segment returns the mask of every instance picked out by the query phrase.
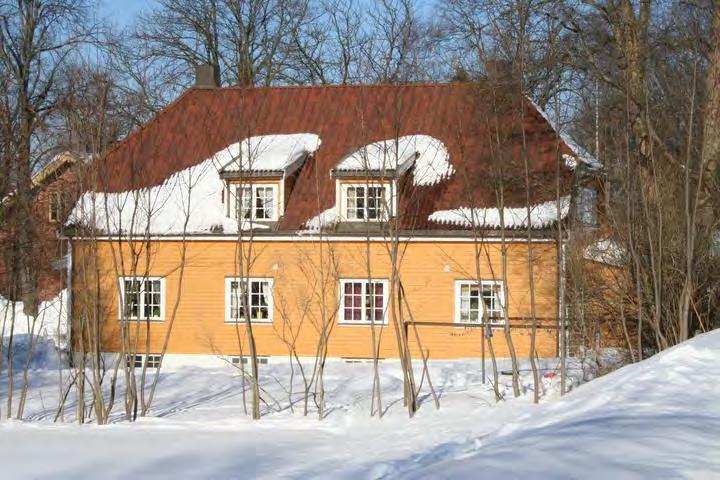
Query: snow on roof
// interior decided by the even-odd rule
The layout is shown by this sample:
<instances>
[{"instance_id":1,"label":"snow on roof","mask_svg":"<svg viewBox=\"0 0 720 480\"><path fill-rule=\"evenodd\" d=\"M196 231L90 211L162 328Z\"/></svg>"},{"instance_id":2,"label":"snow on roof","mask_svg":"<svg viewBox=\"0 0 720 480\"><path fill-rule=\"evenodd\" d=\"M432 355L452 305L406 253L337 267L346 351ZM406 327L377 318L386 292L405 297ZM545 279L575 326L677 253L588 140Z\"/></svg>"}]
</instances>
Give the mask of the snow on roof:
<instances>
[{"instance_id":1,"label":"snow on roof","mask_svg":"<svg viewBox=\"0 0 720 480\"><path fill-rule=\"evenodd\" d=\"M339 211L336 205L324 211L307 221L304 225L309 231L319 231L323 229L334 225L339 222L340 218Z\"/></svg>"},{"instance_id":2,"label":"snow on roof","mask_svg":"<svg viewBox=\"0 0 720 480\"><path fill-rule=\"evenodd\" d=\"M16 339L21 335L27 335L40 336L52 339L58 347L67 348L69 338L68 333L67 302L68 298L67 289L63 289L51 300L41 302L38 307L38 317L34 318L25 314L24 303L20 301L13 302L0 295L0 318L6 319L7 327L3 333L9 334L11 318L13 323L13 334Z\"/></svg>"},{"instance_id":3,"label":"snow on roof","mask_svg":"<svg viewBox=\"0 0 720 480\"><path fill-rule=\"evenodd\" d=\"M614 240L608 238L604 239L600 239L584 248L583 255L585 259L616 266L621 266L627 262L627 253L625 249Z\"/></svg>"},{"instance_id":4,"label":"snow on roof","mask_svg":"<svg viewBox=\"0 0 720 480\"><path fill-rule=\"evenodd\" d=\"M297 134L267 135L250 137L228 146L214 155L214 159L222 166L222 170L226 172L236 172L241 169L247 171L283 171L297 161L302 159L307 155L316 151L319 147L321 142L318 135L307 133Z\"/></svg>"},{"instance_id":5,"label":"snow on roof","mask_svg":"<svg viewBox=\"0 0 720 480\"><path fill-rule=\"evenodd\" d=\"M341 171L371 171L400 170L409 166L414 162L415 166L414 177L414 185L434 185L453 174L455 170L449 161L449 153L443 142L433 137L425 135L408 135L376 142L366 145L343 159L334 169Z\"/></svg>"},{"instance_id":6,"label":"snow on roof","mask_svg":"<svg viewBox=\"0 0 720 480\"><path fill-rule=\"evenodd\" d=\"M461 207L456 209L436 211L429 216L430 221L442 224L449 224L469 227L473 226L487 228L502 228L499 208L475 208ZM560 200L560 214L558 218L558 202L553 200L530 206L530 227L535 228L545 228L562 219L567 217L570 204L570 196L562 196ZM527 207L517 207L509 208L505 207L503 211L503 219L504 227L508 229L527 228Z\"/></svg>"},{"instance_id":7,"label":"snow on roof","mask_svg":"<svg viewBox=\"0 0 720 480\"><path fill-rule=\"evenodd\" d=\"M576 159L584 163L594 169L600 169L604 165L586 150L574 141L572 137L563 130L560 126L556 124L544 110L532 100L528 99L538 112L559 135L562 140L573 153ZM564 155L563 157L568 167L572 169L576 167L576 161L571 157Z\"/></svg>"},{"instance_id":8,"label":"snow on roof","mask_svg":"<svg viewBox=\"0 0 720 480\"><path fill-rule=\"evenodd\" d=\"M219 174L220 165L214 157L199 164L174 174L159 186L118 193L86 192L76 203L66 224L92 226L107 233L117 233L142 235L146 233L157 235L190 233L237 232L238 226L236 221L226 216L226 209L222 199L224 184ZM242 229L251 228L268 228L266 225L249 223L240 225Z\"/></svg>"},{"instance_id":9,"label":"snow on roof","mask_svg":"<svg viewBox=\"0 0 720 480\"><path fill-rule=\"evenodd\" d=\"M41 184L63 166L67 164L71 164L76 163L80 158L73 153L68 151L64 151L57 154L45 165L36 172L32 177L32 182L33 186L37 186Z\"/></svg>"}]
</instances>

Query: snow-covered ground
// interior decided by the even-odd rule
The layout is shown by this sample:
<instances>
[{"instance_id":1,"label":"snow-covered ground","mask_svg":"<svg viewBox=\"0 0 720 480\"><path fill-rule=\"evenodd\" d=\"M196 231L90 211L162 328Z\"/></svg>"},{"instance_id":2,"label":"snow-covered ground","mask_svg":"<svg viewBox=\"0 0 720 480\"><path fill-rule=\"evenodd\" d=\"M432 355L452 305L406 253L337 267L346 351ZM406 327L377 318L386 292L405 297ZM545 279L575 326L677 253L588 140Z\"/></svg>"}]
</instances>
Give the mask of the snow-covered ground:
<instances>
[{"instance_id":1,"label":"snow-covered ground","mask_svg":"<svg viewBox=\"0 0 720 480\"><path fill-rule=\"evenodd\" d=\"M424 388L421 407L415 418L409 421L401 400L401 373L395 361L382 364L383 403L387 411L383 419L369 417L372 371L370 365L330 362L326 376L329 413L324 420L302 416L298 395L292 412L288 407L287 392L288 366L281 364L263 365L261 374L267 403L262 420L254 422L243 414L239 377L234 367L174 367L163 371L152 416L131 424L121 421L119 410L112 426L52 424L58 395L57 370L47 361L31 372L32 385L27 410L29 422L0 422L0 464L3 478L495 478L710 478L720 476L720 378L720 333L715 331L652 358L582 385L560 400L558 393L558 377L544 379L542 404L533 406L530 373L523 370L524 395L514 400L507 376L501 377L505 399L496 405L490 384L483 384L478 361L437 362L432 365L431 377L440 396L441 408L437 411ZM543 363L546 374L557 368L556 361ZM0 380L0 401L6 396L5 380Z\"/></svg>"}]
</instances>

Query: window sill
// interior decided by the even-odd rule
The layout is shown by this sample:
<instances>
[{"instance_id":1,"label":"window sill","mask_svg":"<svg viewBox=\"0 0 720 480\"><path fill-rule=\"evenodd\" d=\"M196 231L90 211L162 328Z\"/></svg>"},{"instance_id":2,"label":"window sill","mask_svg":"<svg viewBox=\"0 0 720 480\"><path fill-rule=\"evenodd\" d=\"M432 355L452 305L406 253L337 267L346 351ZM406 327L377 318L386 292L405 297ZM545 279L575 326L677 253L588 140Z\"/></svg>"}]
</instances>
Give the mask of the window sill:
<instances>
[{"instance_id":1,"label":"window sill","mask_svg":"<svg viewBox=\"0 0 720 480\"><path fill-rule=\"evenodd\" d=\"M377 322L373 323L367 322L359 322L343 321L339 321L338 324L339 326L362 327L370 327L374 325L376 327L383 327L388 325L388 322Z\"/></svg>"},{"instance_id":2,"label":"window sill","mask_svg":"<svg viewBox=\"0 0 720 480\"><path fill-rule=\"evenodd\" d=\"M478 322L456 320L454 323L459 327L476 326L483 326L483 322L477 321ZM487 323L492 327L500 327L505 325L505 321L499 322L491 322L493 321Z\"/></svg>"},{"instance_id":3,"label":"window sill","mask_svg":"<svg viewBox=\"0 0 720 480\"><path fill-rule=\"evenodd\" d=\"M125 318L120 318L118 319L119 321L128 323L131 322L142 322L161 323L165 321L165 318L139 318L127 317Z\"/></svg>"},{"instance_id":4,"label":"window sill","mask_svg":"<svg viewBox=\"0 0 720 480\"><path fill-rule=\"evenodd\" d=\"M262 325L269 325L273 323L272 319L251 319L250 323L253 325L259 324ZM235 320L229 319L225 319L223 323L231 325L234 324L245 324L246 320L244 319L239 319Z\"/></svg>"}]
</instances>

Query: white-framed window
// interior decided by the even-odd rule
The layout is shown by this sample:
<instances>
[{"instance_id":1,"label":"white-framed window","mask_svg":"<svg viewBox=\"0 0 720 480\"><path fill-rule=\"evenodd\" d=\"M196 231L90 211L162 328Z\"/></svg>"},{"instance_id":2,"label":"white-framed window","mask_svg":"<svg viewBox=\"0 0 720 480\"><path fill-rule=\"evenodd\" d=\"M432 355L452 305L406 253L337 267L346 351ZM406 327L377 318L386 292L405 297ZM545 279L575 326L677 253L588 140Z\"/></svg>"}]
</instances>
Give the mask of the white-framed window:
<instances>
[{"instance_id":1,"label":"white-framed window","mask_svg":"<svg viewBox=\"0 0 720 480\"><path fill-rule=\"evenodd\" d=\"M274 221L278 219L278 211L277 198L278 186L271 184L242 185L236 188L236 202L235 206L237 218L249 220Z\"/></svg>"},{"instance_id":2,"label":"white-framed window","mask_svg":"<svg viewBox=\"0 0 720 480\"><path fill-rule=\"evenodd\" d=\"M367 279L340 279L340 313L339 322L343 324L387 324L388 291L388 280L373 280L369 283Z\"/></svg>"},{"instance_id":3,"label":"white-framed window","mask_svg":"<svg viewBox=\"0 0 720 480\"><path fill-rule=\"evenodd\" d=\"M165 317L165 279L158 277L121 277L119 281L120 295L119 308L119 318L129 320L140 320L163 321Z\"/></svg>"},{"instance_id":4,"label":"white-framed window","mask_svg":"<svg viewBox=\"0 0 720 480\"><path fill-rule=\"evenodd\" d=\"M455 282L455 323L482 323L483 313L487 311L489 324L500 324L504 323L504 310L503 306L504 298L504 290L502 282L490 281L481 281L478 285L478 281L466 280L460 280Z\"/></svg>"},{"instance_id":5,"label":"white-framed window","mask_svg":"<svg viewBox=\"0 0 720 480\"><path fill-rule=\"evenodd\" d=\"M382 221L387 220L389 213L391 216L393 211L390 184L342 184L342 216L349 221Z\"/></svg>"},{"instance_id":6,"label":"white-framed window","mask_svg":"<svg viewBox=\"0 0 720 480\"><path fill-rule=\"evenodd\" d=\"M151 354L147 355L139 354L132 355L128 354L126 357L126 365L129 369L130 367L137 368L142 368L145 361L147 364L147 368L154 369L158 368L160 366L160 362L161 356L158 354Z\"/></svg>"},{"instance_id":7,"label":"white-framed window","mask_svg":"<svg viewBox=\"0 0 720 480\"><path fill-rule=\"evenodd\" d=\"M255 278L245 279L234 277L229 277L225 279L225 321L231 323L241 321L245 321L246 317L243 299L243 295L247 292L247 297L248 307L250 311L250 319L252 322L267 323L271 323L273 318L273 300L272 293L273 279L269 278Z\"/></svg>"}]
</instances>

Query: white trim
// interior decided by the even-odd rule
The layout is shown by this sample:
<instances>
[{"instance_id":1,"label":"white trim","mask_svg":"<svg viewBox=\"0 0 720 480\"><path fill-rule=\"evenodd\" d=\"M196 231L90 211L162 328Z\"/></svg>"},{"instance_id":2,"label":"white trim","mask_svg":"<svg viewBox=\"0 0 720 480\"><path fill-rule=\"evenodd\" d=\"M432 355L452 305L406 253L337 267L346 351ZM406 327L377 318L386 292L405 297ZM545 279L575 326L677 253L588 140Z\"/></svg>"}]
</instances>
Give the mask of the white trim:
<instances>
[{"instance_id":1,"label":"white trim","mask_svg":"<svg viewBox=\"0 0 720 480\"><path fill-rule=\"evenodd\" d=\"M389 289L389 280L380 278L379 279L373 278L370 279L372 283L379 283L383 285L383 322L372 322L365 319L366 313L364 301L367 295L367 291L368 277L363 278L341 278L339 281L339 299L338 324L345 326L363 326L384 325L388 325ZM343 319L344 315L344 285L348 283L362 283L361 294L362 301L361 314L363 320L359 321L346 321Z\"/></svg>"},{"instance_id":2,"label":"white trim","mask_svg":"<svg viewBox=\"0 0 720 480\"><path fill-rule=\"evenodd\" d=\"M340 215L341 221L358 223L367 222L384 222L395 216L395 207L392 183L390 182L383 182L372 181L366 182L340 183ZM364 211L367 218L360 218L350 219L347 215L347 193L349 188L365 187L365 202ZM382 188L384 193L384 205L380 207L381 214L381 218L377 219L367 219L368 208L367 193L367 188ZM386 205L390 211L386 211Z\"/></svg>"},{"instance_id":3,"label":"white trim","mask_svg":"<svg viewBox=\"0 0 720 480\"><path fill-rule=\"evenodd\" d=\"M284 174L279 183L279 187L277 197L277 204L278 202L277 211L277 217L278 219L284 215L285 207L285 189L286 177Z\"/></svg>"},{"instance_id":4,"label":"white trim","mask_svg":"<svg viewBox=\"0 0 720 480\"><path fill-rule=\"evenodd\" d=\"M251 319L251 324L272 324L274 316L274 306L273 295L274 279L270 277L252 277L248 278L238 277L225 277L224 304L225 302L224 315L224 322L227 324L233 324L243 322L245 321L245 317L236 319L231 318L230 286L231 282L264 282L268 283L269 290L268 303L268 319Z\"/></svg>"},{"instance_id":5,"label":"white trim","mask_svg":"<svg viewBox=\"0 0 720 480\"><path fill-rule=\"evenodd\" d=\"M166 281L164 277L150 276L122 276L118 278L119 305L118 306L118 319L122 321L139 321L161 322L165 321L166 285ZM126 280L143 282L148 281L160 281L160 294L161 298L160 309L160 316L151 318L133 317L123 315L123 308L125 304L125 287L124 283ZM139 294L138 312L144 311L144 285Z\"/></svg>"},{"instance_id":6,"label":"white trim","mask_svg":"<svg viewBox=\"0 0 720 480\"><path fill-rule=\"evenodd\" d=\"M461 287L468 285L472 286L478 284L477 280L455 280L454 297L454 322L463 325L469 324L482 323L482 319L485 311L485 305L482 298L482 290L478 291L479 299L479 317L478 322L466 321L461 320ZM496 285L500 287L499 298L501 308L504 313L507 307L503 304L505 297L504 289L505 291L504 281L482 280L480 282L480 286L488 285L492 286ZM489 321L491 325L504 325L504 315L501 321Z\"/></svg>"},{"instance_id":7,"label":"white trim","mask_svg":"<svg viewBox=\"0 0 720 480\"><path fill-rule=\"evenodd\" d=\"M313 242L322 240L324 242L353 242L364 243L368 241L380 243L394 241L393 236L359 236L318 234L311 231L299 231L294 235L269 235L265 236L261 234L254 234L254 242L289 242ZM491 243L501 244L500 237L482 237L474 238L470 236L466 237L416 236L400 236L396 239L402 243ZM143 241L195 241L199 242L206 241L224 241L238 243L238 235L189 235L185 237L177 235L156 235L142 236ZM130 240L130 236L93 236L92 241L125 241ZM557 243L557 238L533 238L530 243ZM505 243L528 243L527 237L505 238ZM58 237L71 240L84 241L84 237ZM135 235L134 240L140 238Z\"/></svg>"}]
</instances>

